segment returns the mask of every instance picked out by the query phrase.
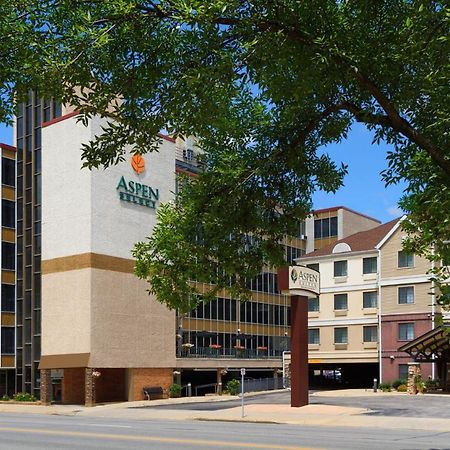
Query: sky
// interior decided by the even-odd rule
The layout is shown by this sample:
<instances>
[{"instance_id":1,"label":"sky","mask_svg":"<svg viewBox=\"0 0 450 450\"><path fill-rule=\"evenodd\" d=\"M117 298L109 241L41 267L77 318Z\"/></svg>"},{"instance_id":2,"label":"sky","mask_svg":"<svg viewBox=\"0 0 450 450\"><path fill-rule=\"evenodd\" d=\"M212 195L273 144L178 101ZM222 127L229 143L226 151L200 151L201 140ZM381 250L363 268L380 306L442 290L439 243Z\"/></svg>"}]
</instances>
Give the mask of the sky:
<instances>
[{"instance_id":1,"label":"sky","mask_svg":"<svg viewBox=\"0 0 450 450\"><path fill-rule=\"evenodd\" d=\"M314 197L314 209L320 209L335 206L344 206L375 218L384 223L403 214L396 204L402 195L404 186L390 186L386 188L381 179L380 173L386 166L386 154L389 148L386 144L372 145L372 136L362 124L355 124L345 141L338 144L330 145L322 149L330 155L332 159L338 163L343 162L348 165L348 174L344 180L344 186L335 194L327 194L323 192L317 192ZM13 137L12 128L6 128L4 124L0 124L0 142L13 145Z\"/></svg>"}]
</instances>

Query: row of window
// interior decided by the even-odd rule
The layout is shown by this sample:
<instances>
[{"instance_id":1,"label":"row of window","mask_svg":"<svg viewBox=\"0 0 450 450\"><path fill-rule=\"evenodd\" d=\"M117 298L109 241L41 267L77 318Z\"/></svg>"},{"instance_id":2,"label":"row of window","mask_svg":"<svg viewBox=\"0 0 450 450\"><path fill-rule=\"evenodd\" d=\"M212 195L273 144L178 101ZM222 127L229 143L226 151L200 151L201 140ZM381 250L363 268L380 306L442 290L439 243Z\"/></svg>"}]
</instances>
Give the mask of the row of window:
<instances>
[{"instance_id":1,"label":"row of window","mask_svg":"<svg viewBox=\"0 0 450 450\"><path fill-rule=\"evenodd\" d=\"M363 308L377 308L378 299L377 291L368 291L363 293ZM334 294L334 310L348 310L348 293L343 293L341 294ZM318 297L313 298L308 298L308 312L315 312L320 310L320 301Z\"/></svg>"},{"instance_id":2,"label":"row of window","mask_svg":"<svg viewBox=\"0 0 450 450\"><path fill-rule=\"evenodd\" d=\"M314 222L314 239L320 239L330 237L334 237L338 235L338 222L337 217L330 217L332 218L316 219Z\"/></svg>"},{"instance_id":3,"label":"row of window","mask_svg":"<svg viewBox=\"0 0 450 450\"><path fill-rule=\"evenodd\" d=\"M403 251L398 251L398 268L410 268L414 267L414 255ZM368 257L362 259L362 274L370 274L377 273L377 257ZM348 265L346 260L334 261L334 277L342 277L348 275ZM307 264L307 267L311 268L315 270L319 271L319 264L317 263L315 264Z\"/></svg>"},{"instance_id":4,"label":"row of window","mask_svg":"<svg viewBox=\"0 0 450 450\"><path fill-rule=\"evenodd\" d=\"M415 302L414 287L412 286L404 286L398 288L398 304L412 304ZM378 304L378 295L377 291L368 291L363 293L363 308L377 308ZM348 294L346 293L334 294L334 310L348 310ZM318 297L308 299L308 312L316 312L320 311L320 301Z\"/></svg>"},{"instance_id":5,"label":"row of window","mask_svg":"<svg viewBox=\"0 0 450 450\"><path fill-rule=\"evenodd\" d=\"M398 341L412 341L415 337L414 326L414 322L398 323ZM363 326L363 342L377 342L378 338L378 326ZM336 327L334 330L334 344L348 344L348 327ZM316 345L320 344L320 328L308 328L308 343Z\"/></svg>"},{"instance_id":6,"label":"row of window","mask_svg":"<svg viewBox=\"0 0 450 450\"><path fill-rule=\"evenodd\" d=\"M223 320L237 322L237 308L240 307L240 322L270 325L275 325L284 326L290 324L290 308L282 305L270 304L259 302L239 302L239 307L237 301L233 299L222 298L218 298L207 303L200 303L195 310L190 313L190 317L196 319L200 319Z\"/></svg>"},{"instance_id":7,"label":"row of window","mask_svg":"<svg viewBox=\"0 0 450 450\"><path fill-rule=\"evenodd\" d=\"M377 342L378 338L378 328L375 324L375 326L363 326L363 342ZM348 344L348 327L334 327L334 344ZM308 344L316 345L320 345L320 328L308 328Z\"/></svg>"}]
</instances>

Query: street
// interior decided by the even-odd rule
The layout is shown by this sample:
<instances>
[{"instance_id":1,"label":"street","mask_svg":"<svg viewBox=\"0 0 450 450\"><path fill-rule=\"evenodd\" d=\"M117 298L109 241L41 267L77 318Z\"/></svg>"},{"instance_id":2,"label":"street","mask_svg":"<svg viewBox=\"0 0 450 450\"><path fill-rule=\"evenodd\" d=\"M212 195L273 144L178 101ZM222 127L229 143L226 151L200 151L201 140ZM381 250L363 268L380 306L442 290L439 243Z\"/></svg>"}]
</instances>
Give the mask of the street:
<instances>
[{"instance_id":1,"label":"street","mask_svg":"<svg viewBox=\"0 0 450 450\"><path fill-rule=\"evenodd\" d=\"M143 449L211 449L215 448L244 449L306 449L310 448L345 449L432 449L449 449L450 432L434 432L407 430L388 430L356 428L312 426L216 422L155 420L149 421L108 419L95 417L72 417L30 414L0 414L0 449L10 450L21 449Z\"/></svg>"}]
</instances>

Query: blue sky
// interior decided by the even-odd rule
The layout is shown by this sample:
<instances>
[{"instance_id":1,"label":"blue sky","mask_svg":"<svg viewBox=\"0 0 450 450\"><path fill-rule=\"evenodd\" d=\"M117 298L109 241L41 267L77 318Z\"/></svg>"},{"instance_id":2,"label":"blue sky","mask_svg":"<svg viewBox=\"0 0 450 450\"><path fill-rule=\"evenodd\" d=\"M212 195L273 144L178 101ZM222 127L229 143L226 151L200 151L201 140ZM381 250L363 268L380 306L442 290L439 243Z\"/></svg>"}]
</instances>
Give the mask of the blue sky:
<instances>
[{"instance_id":1,"label":"blue sky","mask_svg":"<svg viewBox=\"0 0 450 450\"><path fill-rule=\"evenodd\" d=\"M386 222L402 214L396 205L402 194L403 186L390 186L386 188L381 180L380 173L386 166L386 153L389 147L385 144L377 145L371 145L372 137L363 125L355 124L346 141L339 144L329 146L323 150L329 154L334 161L347 163L349 172L344 181L344 186L335 194L328 194L321 192L316 193L314 197L314 208L319 209L340 205L345 206ZM12 129L0 124L0 142L13 145Z\"/></svg>"}]
</instances>

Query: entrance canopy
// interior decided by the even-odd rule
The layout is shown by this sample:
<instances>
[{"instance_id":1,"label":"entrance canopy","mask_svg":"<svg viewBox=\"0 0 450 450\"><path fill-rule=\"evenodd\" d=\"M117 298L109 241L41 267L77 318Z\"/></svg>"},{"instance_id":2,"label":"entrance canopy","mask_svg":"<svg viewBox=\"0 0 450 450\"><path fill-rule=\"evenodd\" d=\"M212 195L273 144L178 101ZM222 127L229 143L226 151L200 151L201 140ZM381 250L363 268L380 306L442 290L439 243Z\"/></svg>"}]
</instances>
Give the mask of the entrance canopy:
<instances>
[{"instance_id":1,"label":"entrance canopy","mask_svg":"<svg viewBox=\"0 0 450 450\"><path fill-rule=\"evenodd\" d=\"M413 340L399 348L398 351L405 352L409 354L416 362L427 362L450 361L450 324L445 324L434 329Z\"/></svg>"}]
</instances>

